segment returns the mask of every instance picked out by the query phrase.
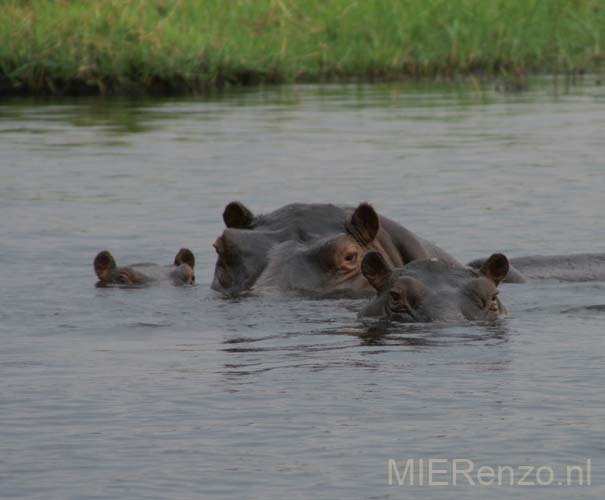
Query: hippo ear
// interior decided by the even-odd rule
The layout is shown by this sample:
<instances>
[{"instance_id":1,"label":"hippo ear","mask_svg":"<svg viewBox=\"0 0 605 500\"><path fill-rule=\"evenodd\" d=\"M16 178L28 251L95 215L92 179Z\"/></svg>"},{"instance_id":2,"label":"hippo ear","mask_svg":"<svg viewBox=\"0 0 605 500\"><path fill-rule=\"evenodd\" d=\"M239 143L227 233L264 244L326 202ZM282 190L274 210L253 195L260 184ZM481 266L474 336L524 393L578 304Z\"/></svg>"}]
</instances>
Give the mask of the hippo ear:
<instances>
[{"instance_id":1,"label":"hippo ear","mask_svg":"<svg viewBox=\"0 0 605 500\"><path fill-rule=\"evenodd\" d=\"M362 273L371 285L379 292L383 290L392 272L392 271L381 254L377 252L369 252L364 257L361 266Z\"/></svg>"},{"instance_id":2,"label":"hippo ear","mask_svg":"<svg viewBox=\"0 0 605 500\"><path fill-rule=\"evenodd\" d=\"M497 285L506 278L509 270L509 262L506 256L502 254L492 254L483 264L480 269L481 273L491 280Z\"/></svg>"},{"instance_id":3,"label":"hippo ear","mask_svg":"<svg viewBox=\"0 0 605 500\"><path fill-rule=\"evenodd\" d=\"M194 270L195 264L195 258L193 253L187 248L181 248L175 257L174 262L174 266L178 266L182 264L188 264Z\"/></svg>"},{"instance_id":4,"label":"hippo ear","mask_svg":"<svg viewBox=\"0 0 605 500\"><path fill-rule=\"evenodd\" d=\"M252 227L254 220L254 214L246 207L241 202L233 201L226 206L223 215L223 219L227 227L230 228L246 229Z\"/></svg>"},{"instance_id":5,"label":"hippo ear","mask_svg":"<svg viewBox=\"0 0 605 500\"><path fill-rule=\"evenodd\" d=\"M113 270L117 267L115 260L109 251L103 251L98 253L94 260L94 268L98 278L102 280L106 279L109 272Z\"/></svg>"},{"instance_id":6,"label":"hippo ear","mask_svg":"<svg viewBox=\"0 0 605 500\"><path fill-rule=\"evenodd\" d=\"M373 241L378 233L380 226L379 218L372 206L364 202L359 205L352 215L346 225L347 230L357 241L363 245L366 245Z\"/></svg>"}]
</instances>

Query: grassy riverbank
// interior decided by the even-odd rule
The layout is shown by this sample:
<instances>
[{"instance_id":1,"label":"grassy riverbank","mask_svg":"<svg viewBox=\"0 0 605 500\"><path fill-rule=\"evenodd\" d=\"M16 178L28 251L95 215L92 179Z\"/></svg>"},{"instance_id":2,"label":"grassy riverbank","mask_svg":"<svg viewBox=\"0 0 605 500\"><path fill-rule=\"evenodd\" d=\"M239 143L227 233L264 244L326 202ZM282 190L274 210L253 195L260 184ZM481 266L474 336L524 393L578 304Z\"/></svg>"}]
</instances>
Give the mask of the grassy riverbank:
<instances>
[{"instance_id":1,"label":"grassy riverbank","mask_svg":"<svg viewBox=\"0 0 605 500\"><path fill-rule=\"evenodd\" d=\"M0 17L0 94L156 93L193 92L230 84L247 84L265 82L320 81L335 79L392 79L412 77L454 76L475 73L499 76L541 72L576 72L597 70L605 59L605 2L601 0L141 0L48 0L4 0Z\"/></svg>"}]
</instances>

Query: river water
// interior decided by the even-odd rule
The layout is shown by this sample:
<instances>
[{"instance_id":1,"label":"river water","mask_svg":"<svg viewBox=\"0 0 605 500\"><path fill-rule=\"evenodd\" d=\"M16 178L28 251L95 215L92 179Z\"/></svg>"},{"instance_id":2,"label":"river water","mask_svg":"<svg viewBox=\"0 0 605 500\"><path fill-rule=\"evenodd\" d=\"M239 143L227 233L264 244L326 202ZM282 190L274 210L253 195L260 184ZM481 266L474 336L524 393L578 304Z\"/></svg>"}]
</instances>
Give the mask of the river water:
<instances>
[{"instance_id":1,"label":"river water","mask_svg":"<svg viewBox=\"0 0 605 500\"><path fill-rule=\"evenodd\" d=\"M454 86L391 85L297 86L226 93L209 98L146 100L94 99L2 102L0 108L0 494L1 498L86 499L476 498L603 498L605 494L605 387L604 358L605 284L544 282L500 287L510 316L494 324L368 326L355 319L363 302L251 296L237 300L222 299L209 289L215 257L211 244L222 229L221 211L226 203L237 198L259 214L293 201L355 204L366 199L382 212L465 261L499 251L510 256L605 251L605 89L590 78L569 88L548 80L533 83L528 91L514 94ZM180 247L190 246L198 260L196 288L95 289L93 255L109 248L120 263L147 261L169 264ZM465 477L435 476L449 486L399 485L388 460L395 460L401 474L405 460L447 459L435 469L451 468L453 459L472 460L474 480L478 466L515 468L515 485L521 477L520 466L547 467L538 478L549 486L502 485L472 486ZM591 485L564 485L567 465L587 467L590 459ZM537 483L535 470L525 481Z\"/></svg>"}]
</instances>

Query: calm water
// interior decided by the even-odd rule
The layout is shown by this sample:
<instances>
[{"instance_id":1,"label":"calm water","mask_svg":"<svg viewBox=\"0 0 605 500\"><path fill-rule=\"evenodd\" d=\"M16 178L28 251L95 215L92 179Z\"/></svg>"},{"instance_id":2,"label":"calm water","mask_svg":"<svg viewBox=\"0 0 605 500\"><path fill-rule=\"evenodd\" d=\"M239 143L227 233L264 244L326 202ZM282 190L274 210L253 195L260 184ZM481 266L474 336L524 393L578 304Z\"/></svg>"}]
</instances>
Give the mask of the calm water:
<instances>
[{"instance_id":1,"label":"calm water","mask_svg":"<svg viewBox=\"0 0 605 500\"><path fill-rule=\"evenodd\" d=\"M605 494L605 387L604 358L605 283L504 285L501 294L510 316L497 324L391 326L365 325L355 320L360 301L251 297L235 301L222 299L209 290L215 258L211 244L222 229L221 211L227 202L237 198L259 213L294 201L373 202L377 209L466 260L502 251L510 255L605 251L605 87L593 86L594 80L566 89L545 82L520 95L467 89L388 86L304 86L242 92L209 99L134 101L107 100L19 101L0 104L0 497L5 498L78 499L401 498L603 498ZM550 466L560 481L566 465L592 463L592 486L495 487L388 486L388 459L465 458L480 466ZM135 290L96 289L92 261L97 251L109 248L121 263L144 260L168 264L180 246L190 246L198 258L197 287Z\"/></svg>"}]
</instances>

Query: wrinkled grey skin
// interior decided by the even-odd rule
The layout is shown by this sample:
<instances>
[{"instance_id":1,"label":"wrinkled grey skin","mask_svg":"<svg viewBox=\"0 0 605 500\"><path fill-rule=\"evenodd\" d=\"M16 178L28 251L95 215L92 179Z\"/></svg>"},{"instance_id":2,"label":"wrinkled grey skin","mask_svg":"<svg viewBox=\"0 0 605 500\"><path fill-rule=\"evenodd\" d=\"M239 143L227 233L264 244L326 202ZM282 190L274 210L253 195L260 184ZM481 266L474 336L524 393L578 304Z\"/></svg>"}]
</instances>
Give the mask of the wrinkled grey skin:
<instances>
[{"instance_id":1,"label":"wrinkled grey skin","mask_svg":"<svg viewBox=\"0 0 605 500\"><path fill-rule=\"evenodd\" d=\"M400 268L392 269L378 253L368 253L363 260L362 268L364 275L376 290L377 294L359 313L359 317L372 317L402 322L420 322L474 320L492 321L504 315L507 311L498 298L498 284L505 278L509 268L508 261L503 254L493 254L478 271L437 259L427 259L414 261Z\"/></svg>"},{"instance_id":2,"label":"wrinkled grey skin","mask_svg":"<svg viewBox=\"0 0 605 500\"><path fill-rule=\"evenodd\" d=\"M246 290L265 287L313 293L355 295L359 292L366 294L372 290L361 272L361 260L368 251L378 251L390 265L400 266L417 259L436 257L453 264L459 263L443 250L389 219L378 215L370 205L362 203L356 209L328 204L290 204L270 213L256 216L239 202L232 202L226 206L223 216L227 228L213 244L218 254L212 288L230 296L235 296Z\"/></svg>"},{"instance_id":3,"label":"wrinkled grey skin","mask_svg":"<svg viewBox=\"0 0 605 500\"><path fill-rule=\"evenodd\" d=\"M179 250L172 265L164 266L148 263L141 263L118 267L111 253L107 251L100 252L94 259L94 268L98 278L97 287L111 286L130 287L139 287L162 283L170 283L174 285L192 285L195 281L194 271L195 261L193 253L188 249L183 248Z\"/></svg>"},{"instance_id":4,"label":"wrinkled grey skin","mask_svg":"<svg viewBox=\"0 0 605 500\"><path fill-rule=\"evenodd\" d=\"M548 279L577 282L598 281L605 281L605 254L589 253L579 254L544 256L527 256L510 259L510 270L505 282L510 283L524 283L530 280ZM474 269L479 269L487 259L477 259L467 265Z\"/></svg>"}]
</instances>

